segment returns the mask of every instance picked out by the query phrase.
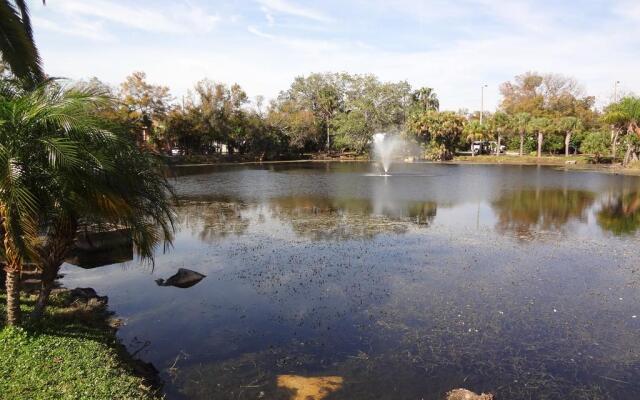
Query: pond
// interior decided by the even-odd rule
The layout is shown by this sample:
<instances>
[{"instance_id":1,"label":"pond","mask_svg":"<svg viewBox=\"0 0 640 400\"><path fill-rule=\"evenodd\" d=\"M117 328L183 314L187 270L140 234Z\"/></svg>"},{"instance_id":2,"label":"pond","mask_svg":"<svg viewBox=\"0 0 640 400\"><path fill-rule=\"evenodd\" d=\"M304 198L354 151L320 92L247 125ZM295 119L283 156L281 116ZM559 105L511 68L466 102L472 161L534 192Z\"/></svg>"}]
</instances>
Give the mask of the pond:
<instances>
[{"instance_id":1,"label":"pond","mask_svg":"<svg viewBox=\"0 0 640 400\"><path fill-rule=\"evenodd\" d=\"M131 261L88 270L65 264L63 283L69 287L92 287L109 298L110 308L126 321L118 335L131 352L160 369L168 399L286 399L293 398L295 378L333 377L327 399L441 399L446 391L460 387L494 393L498 399L637 399L640 392L640 249L640 178L535 166L420 164L395 164L389 177L379 177L374 164L334 162L192 167L177 168L175 184L179 199L175 246L167 252L158 251L154 267ZM189 289L156 285L155 280L172 276L181 267L208 275Z\"/></svg>"}]
</instances>

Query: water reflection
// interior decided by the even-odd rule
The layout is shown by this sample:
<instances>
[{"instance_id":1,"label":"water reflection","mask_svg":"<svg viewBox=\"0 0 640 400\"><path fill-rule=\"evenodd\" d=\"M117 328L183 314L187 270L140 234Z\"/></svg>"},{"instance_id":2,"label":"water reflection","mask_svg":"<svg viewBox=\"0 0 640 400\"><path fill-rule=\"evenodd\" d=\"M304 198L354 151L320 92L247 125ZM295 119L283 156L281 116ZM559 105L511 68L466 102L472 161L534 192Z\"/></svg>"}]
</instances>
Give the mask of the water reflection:
<instances>
[{"instance_id":1,"label":"water reflection","mask_svg":"<svg viewBox=\"0 0 640 400\"><path fill-rule=\"evenodd\" d=\"M246 209L246 205L238 202L206 201L182 201L178 209L178 225L188 229L203 241L212 241L232 235L239 236L246 232L250 224L250 220L242 215L242 210Z\"/></svg>"},{"instance_id":2,"label":"water reflection","mask_svg":"<svg viewBox=\"0 0 640 400\"><path fill-rule=\"evenodd\" d=\"M636 233L640 227L640 192L632 192L634 193L611 194L603 201L599 211L597 213L597 221L600 227L605 230L619 236L626 235L630 235Z\"/></svg>"},{"instance_id":3,"label":"water reflection","mask_svg":"<svg viewBox=\"0 0 640 400\"><path fill-rule=\"evenodd\" d=\"M297 234L316 240L333 239L370 238L381 233L405 233L411 224L419 226L428 226L433 220L437 212L437 205L433 202L422 202L398 203L382 206L378 203L365 199L347 199L304 197L283 197L274 199L268 203L271 216L289 224Z\"/></svg>"},{"instance_id":4,"label":"water reflection","mask_svg":"<svg viewBox=\"0 0 640 400\"><path fill-rule=\"evenodd\" d=\"M539 231L562 230L564 226L573 220L583 223L587 223L587 210L594 202L595 196L592 192L573 190L549 189L541 190L519 190L506 193L499 199L493 202L492 206L497 215L496 228L499 233L512 233L521 239L533 239Z\"/></svg>"},{"instance_id":5,"label":"water reflection","mask_svg":"<svg viewBox=\"0 0 640 400\"><path fill-rule=\"evenodd\" d=\"M403 176L370 178L367 164L310 164L192 170L176 182L180 197L192 199L179 207L179 228L173 252L158 255L154 270L103 268L91 272L65 266L65 284L92 288L109 296L111 308L128 321L118 334L133 352L142 342L151 344L138 354L161 370L168 399L288 399L292 394L277 377L342 377L342 387L326 399L441 399L448 390L463 386L478 392L495 392L500 399L636 399L640 389L640 294L637 276L637 239L628 235L638 232L638 178L522 167L423 165L404 166ZM185 291L156 286L154 279L171 277L180 266L209 276ZM545 232L560 235L562 240L543 240Z\"/></svg>"}]
</instances>

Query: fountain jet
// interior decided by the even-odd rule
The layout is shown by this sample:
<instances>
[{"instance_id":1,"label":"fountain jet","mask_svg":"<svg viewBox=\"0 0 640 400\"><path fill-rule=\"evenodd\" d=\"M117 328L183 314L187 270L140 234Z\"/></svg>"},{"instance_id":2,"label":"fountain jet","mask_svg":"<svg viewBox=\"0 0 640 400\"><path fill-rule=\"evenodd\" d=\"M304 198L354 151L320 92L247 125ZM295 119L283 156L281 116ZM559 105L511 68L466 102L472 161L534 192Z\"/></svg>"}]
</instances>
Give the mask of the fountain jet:
<instances>
[{"instance_id":1,"label":"fountain jet","mask_svg":"<svg viewBox=\"0 0 640 400\"><path fill-rule=\"evenodd\" d=\"M389 136L385 133L377 133L373 135L374 155L377 160L381 163L385 174L387 176L395 153L402 148L404 141L398 137L394 136Z\"/></svg>"}]
</instances>

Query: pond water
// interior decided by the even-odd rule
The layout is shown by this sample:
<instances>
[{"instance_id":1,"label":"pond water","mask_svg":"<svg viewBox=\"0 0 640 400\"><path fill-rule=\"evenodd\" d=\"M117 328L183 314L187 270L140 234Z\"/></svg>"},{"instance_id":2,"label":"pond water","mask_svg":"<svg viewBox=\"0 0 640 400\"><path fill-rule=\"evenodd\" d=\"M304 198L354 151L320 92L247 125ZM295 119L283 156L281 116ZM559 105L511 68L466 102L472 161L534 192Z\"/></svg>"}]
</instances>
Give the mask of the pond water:
<instances>
[{"instance_id":1,"label":"pond water","mask_svg":"<svg viewBox=\"0 0 640 400\"><path fill-rule=\"evenodd\" d=\"M393 164L390 177L377 176L375 165L364 163L287 163L279 164L178 168L175 184L180 199L174 248L166 253L158 252L154 268L133 261L87 270L65 264L65 286L92 287L109 298L110 308L126 321L118 334L128 349L160 370L167 399L290 399L293 391L277 384L284 374L306 377L341 377L328 399L441 399L446 391L459 387L496 394L498 399L637 399L640 392L640 178L592 172L574 172L545 167L420 164ZM187 289L158 286L153 280L172 276L181 267L208 275L201 282Z\"/></svg>"}]
</instances>

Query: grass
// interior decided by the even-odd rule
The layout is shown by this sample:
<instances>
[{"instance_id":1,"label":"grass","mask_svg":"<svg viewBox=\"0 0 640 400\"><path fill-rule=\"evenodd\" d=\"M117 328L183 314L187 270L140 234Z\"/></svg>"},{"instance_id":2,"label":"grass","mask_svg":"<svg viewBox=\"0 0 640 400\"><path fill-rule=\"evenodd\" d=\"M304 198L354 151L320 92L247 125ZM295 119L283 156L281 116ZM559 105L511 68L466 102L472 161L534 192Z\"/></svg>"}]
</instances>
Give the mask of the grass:
<instances>
[{"instance_id":1,"label":"grass","mask_svg":"<svg viewBox=\"0 0 640 400\"><path fill-rule=\"evenodd\" d=\"M480 163L492 163L515 164L529 164L552 165L565 165L566 161L574 162L577 164L588 164L590 161L590 157L583 155L570 155L568 158L563 155L543 156L539 158L529 155L525 155L521 157L516 155L502 155L498 156L492 155L484 155L472 156L456 156L453 161L466 161Z\"/></svg>"},{"instance_id":2,"label":"grass","mask_svg":"<svg viewBox=\"0 0 640 400\"><path fill-rule=\"evenodd\" d=\"M97 310L84 306L67 306L68 295L63 292L53 298L49 311L38 324L27 324L20 328L0 326L0 396L3 400L24 399L36 400L53 399L158 399L154 391L143 383L143 379L134 375L132 367L126 362L128 356L116 339L114 330L107 325L107 310ZM24 298L23 312L27 312L32 308L33 298ZM5 314L5 293L0 293L0 313Z\"/></svg>"}]
</instances>

